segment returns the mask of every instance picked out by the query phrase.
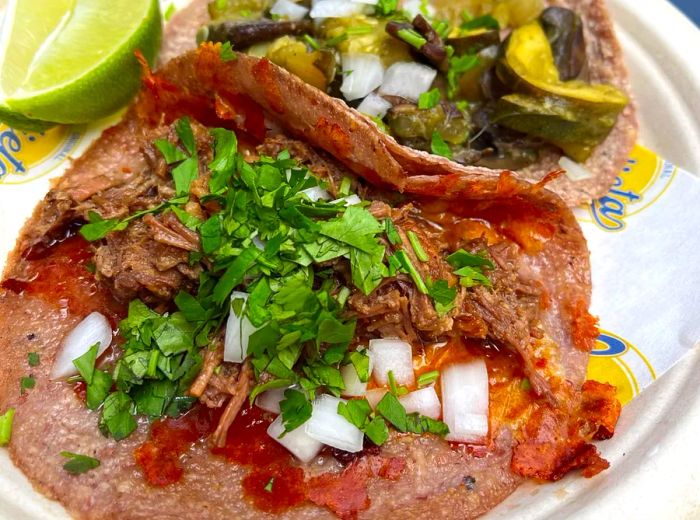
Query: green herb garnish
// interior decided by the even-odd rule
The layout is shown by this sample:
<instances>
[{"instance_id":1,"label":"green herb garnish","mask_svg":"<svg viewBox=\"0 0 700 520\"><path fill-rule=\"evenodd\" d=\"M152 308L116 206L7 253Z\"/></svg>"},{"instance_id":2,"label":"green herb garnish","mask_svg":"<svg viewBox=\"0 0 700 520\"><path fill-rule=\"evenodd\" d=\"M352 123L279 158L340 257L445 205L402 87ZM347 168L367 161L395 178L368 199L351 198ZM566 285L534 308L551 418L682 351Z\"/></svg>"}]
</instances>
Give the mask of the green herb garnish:
<instances>
[{"instance_id":1,"label":"green herb garnish","mask_svg":"<svg viewBox=\"0 0 700 520\"><path fill-rule=\"evenodd\" d=\"M225 62L234 61L238 58L232 47L231 43L227 41L221 45L219 52L219 56L221 61Z\"/></svg>"},{"instance_id":2,"label":"green herb garnish","mask_svg":"<svg viewBox=\"0 0 700 520\"><path fill-rule=\"evenodd\" d=\"M36 384L35 377L31 376L23 376L20 380L20 395L23 395L26 391L34 388Z\"/></svg>"},{"instance_id":3,"label":"green herb garnish","mask_svg":"<svg viewBox=\"0 0 700 520\"><path fill-rule=\"evenodd\" d=\"M438 88L434 88L430 90L419 95L418 104L419 109L429 109L433 108L439 104L441 99L441 94Z\"/></svg>"},{"instance_id":4,"label":"green herb garnish","mask_svg":"<svg viewBox=\"0 0 700 520\"><path fill-rule=\"evenodd\" d=\"M100 466L100 462L98 459L84 455L65 451L61 451L60 455L69 459L63 466L64 470L73 475L78 475L96 468Z\"/></svg>"},{"instance_id":5,"label":"green herb garnish","mask_svg":"<svg viewBox=\"0 0 700 520\"><path fill-rule=\"evenodd\" d=\"M438 155L452 160L452 151L449 145L445 141L442 137L437 131L433 131L431 139L431 152L436 155Z\"/></svg>"},{"instance_id":6,"label":"green herb garnish","mask_svg":"<svg viewBox=\"0 0 700 520\"><path fill-rule=\"evenodd\" d=\"M427 386L435 382L439 376L439 372L436 370L424 373L418 376L417 381L418 388Z\"/></svg>"},{"instance_id":7,"label":"green herb garnish","mask_svg":"<svg viewBox=\"0 0 700 520\"><path fill-rule=\"evenodd\" d=\"M38 353L36 352L29 352L27 356L28 360L28 363L30 367L35 367L39 365L40 363L40 358Z\"/></svg>"}]
</instances>

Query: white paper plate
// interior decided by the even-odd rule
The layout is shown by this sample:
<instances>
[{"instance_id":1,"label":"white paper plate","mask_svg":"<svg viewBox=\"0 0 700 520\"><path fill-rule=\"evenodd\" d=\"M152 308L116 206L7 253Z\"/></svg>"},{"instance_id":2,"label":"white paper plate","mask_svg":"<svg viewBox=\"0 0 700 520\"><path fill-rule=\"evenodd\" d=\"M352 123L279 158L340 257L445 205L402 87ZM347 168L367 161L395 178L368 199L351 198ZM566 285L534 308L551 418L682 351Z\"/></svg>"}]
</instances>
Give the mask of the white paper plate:
<instances>
[{"instance_id":1,"label":"white paper plate","mask_svg":"<svg viewBox=\"0 0 700 520\"><path fill-rule=\"evenodd\" d=\"M611 468L592 479L571 475L557 483L544 485L526 484L488 515L489 519L513 518L534 520L557 519L692 519L700 518L700 449L696 446L700 435L700 394L696 389L696 379L700 373L700 350L697 346L686 358L624 409L615 438L600 444L601 451L611 463ZM633 88L639 108L642 128L640 142L690 172L700 173L700 31L670 4L664 0L609 0L632 75ZM61 506L34 492L28 481L10 462L6 451L0 449L0 518L17 519L69 518Z\"/></svg>"}]
</instances>

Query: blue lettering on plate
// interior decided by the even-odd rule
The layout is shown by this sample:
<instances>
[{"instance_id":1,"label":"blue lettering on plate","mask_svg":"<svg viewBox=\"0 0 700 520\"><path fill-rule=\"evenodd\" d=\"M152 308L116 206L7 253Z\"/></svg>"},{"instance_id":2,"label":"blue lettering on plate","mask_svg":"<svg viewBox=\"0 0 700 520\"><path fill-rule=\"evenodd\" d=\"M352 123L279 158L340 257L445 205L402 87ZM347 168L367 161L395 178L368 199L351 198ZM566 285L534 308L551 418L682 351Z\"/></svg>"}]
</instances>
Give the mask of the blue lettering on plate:
<instances>
[{"instance_id":1,"label":"blue lettering on plate","mask_svg":"<svg viewBox=\"0 0 700 520\"><path fill-rule=\"evenodd\" d=\"M13 129L9 128L0 133L0 180L9 173L22 173L26 171L22 162L14 155L21 151L21 142L19 137ZM13 166L13 171L8 170Z\"/></svg>"}]
</instances>

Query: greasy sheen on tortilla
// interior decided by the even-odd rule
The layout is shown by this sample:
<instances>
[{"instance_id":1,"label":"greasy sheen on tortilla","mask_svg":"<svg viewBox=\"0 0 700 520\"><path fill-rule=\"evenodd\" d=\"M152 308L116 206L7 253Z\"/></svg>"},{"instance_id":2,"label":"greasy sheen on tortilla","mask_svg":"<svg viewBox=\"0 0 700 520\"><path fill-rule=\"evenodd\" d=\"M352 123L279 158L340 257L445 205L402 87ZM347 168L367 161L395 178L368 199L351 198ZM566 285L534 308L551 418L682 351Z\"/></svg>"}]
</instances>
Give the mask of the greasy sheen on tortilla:
<instances>
[{"instance_id":1,"label":"greasy sheen on tortilla","mask_svg":"<svg viewBox=\"0 0 700 520\"><path fill-rule=\"evenodd\" d=\"M473 518L486 512L506 498L527 477L554 480L578 467L589 477L608 466L588 441L611 436L619 409L612 387L584 381L588 356L597 332L588 310L591 289L588 250L577 221L562 199L544 187L515 179L511 174L464 168L449 161L402 147L344 104L317 91L267 61L242 55L223 63L216 46L206 46L170 62L155 75L147 74L141 96L119 124L109 129L60 178L26 224L7 265L0 293L0 410L16 407L10 455L40 493L59 501L77 518L333 518L376 518L394 514L406 518ZM119 442L101 435L97 427L98 414L87 409L80 397L80 388L62 381L50 381L48 375L63 338L89 311L98 310L117 323L128 301L119 301L115 276L100 262L95 250L118 249L129 230L112 233L102 244L89 245L74 241L75 225L86 220L88 211L97 211L104 217L122 216L156 204L172 186L149 153L154 138L167 136L172 122L185 115L201 126L227 126L236 130L241 140L270 150L280 143L319 176L323 165L330 182L334 170L353 177L366 199L388 200L401 191L399 204L414 203L456 220L474 218L487 220L509 244L514 276L522 269L539 296L531 311L537 315L538 331L512 328L505 302L488 302L490 292L483 292L484 305L495 312L488 332L504 342L488 353L492 362L490 433L486 446L453 446L432 435L394 434L382 448L345 463L326 454L320 463L302 468L308 485L301 505L271 513L260 510L245 493L245 482L257 469L213 453L206 437L186 443L174 463L183 475L172 485L149 485L134 453L149 441L149 423L142 418L135 433ZM131 266L146 264L162 283L186 284L187 273L159 263L160 257L128 259ZM63 468L62 450L90 455L102 461L98 468L80 475L69 475ZM31 373L37 386L19 395L19 379ZM42 364L30 368L27 353L38 352ZM521 388L522 373L527 374L533 390ZM84 268L95 258L97 278ZM141 289L157 293L160 287L144 285ZM172 247L157 251L176 254Z\"/></svg>"},{"instance_id":2,"label":"greasy sheen on tortilla","mask_svg":"<svg viewBox=\"0 0 700 520\"><path fill-rule=\"evenodd\" d=\"M587 60L591 82L609 84L624 92L631 101L618 117L616 124L604 142L597 147L584 166L593 174L592 178L574 181L563 175L548 183L548 188L556 193L571 207L605 196L624 166L637 139L638 125L635 105L622 49L617 39L613 23L605 0L545 0L546 5L568 8L580 15L584 23L584 34L586 45ZM196 48L195 38L198 28L206 24L209 19L206 0L194 0L187 8L177 13L165 33L166 44L160 58L162 64L183 51ZM561 151L552 146L544 146L536 163L516 172L518 177L536 183L542 180L553 171L560 170L559 160L562 156ZM431 0L439 13L460 13L462 9L458 0Z\"/></svg>"}]
</instances>

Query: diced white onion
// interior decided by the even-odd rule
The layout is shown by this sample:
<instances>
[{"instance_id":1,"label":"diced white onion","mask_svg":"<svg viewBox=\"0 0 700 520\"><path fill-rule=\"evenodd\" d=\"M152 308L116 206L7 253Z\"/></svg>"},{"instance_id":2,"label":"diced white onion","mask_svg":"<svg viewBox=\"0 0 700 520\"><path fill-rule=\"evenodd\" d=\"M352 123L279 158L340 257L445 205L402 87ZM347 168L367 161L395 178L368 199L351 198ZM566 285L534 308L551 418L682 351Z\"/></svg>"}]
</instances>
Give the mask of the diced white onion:
<instances>
[{"instance_id":1,"label":"diced white onion","mask_svg":"<svg viewBox=\"0 0 700 520\"><path fill-rule=\"evenodd\" d=\"M349 364L341 367L340 371L342 376L345 388L342 393L343 396L360 397L365 395L367 386L367 382L362 382L353 364ZM369 373L371 374L372 365L370 358L369 369Z\"/></svg>"},{"instance_id":2,"label":"diced white onion","mask_svg":"<svg viewBox=\"0 0 700 520\"><path fill-rule=\"evenodd\" d=\"M371 117L383 118L391 107L392 106L390 102L375 93L370 93L367 97L366 96L357 108L358 111Z\"/></svg>"},{"instance_id":3,"label":"diced white onion","mask_svg":"<svg viewBox=\"0 0 700 520\"><path fill-rule=\"evenodd\" d=\"M378 4L378 0L351 0L352 2L361 4L370 5L376 5Z\"/></svg>"},{"instance_id":4,"label":"diced white onion","mask_svg":"<svg viewBox=\"0 0 700 520\"><path fill-rule=\"evenodd\" d=\"M283 419L280 414L268 427L267 432L270 436L283 446L302 462L307 463L314 459L318 454L324 445L317 440L312 438L306 434L304 426L302 425L280 437L284 431Z\"/></svg>"},{"instance_id":5,"label":"diced white onion","mask_svg":"<svg viewBox=\"0 0 700 520\"><path fill-rule=\"evenodd\" d=\"M332 196L325 190L319 186L314 186L309 188L302 190L302 193L306 194L309 199L314 202L321 200L327 200L325 201L331 200Z\"/></svg>"},{"instance_id":6,"label":"diced white onion","mask_svg":"<svg viewBox=\"0 0 700 520\"><path fill-rule=\"evenodd\" d=\"M407 413L417 412L422 415L435 419L439 419L441 412L441 403L433 386L429 386L409 393L399 397L399 400L406 410Z\"/></svg>"},{"instance_id":7,"label":"diced white onion","mask_svg":"<svg viewBox=\"0 0 700 520\"><path fill-rule=\"evenodd\" d=\"M307 435L323 443L338 449L353 453L363 450L364 433L337 412L338 404L347 401L333 396L324 394L314 400L311 418L306 422L304 427Z\"/></svg>"},{"instance_id":8,"label":"diced white onion","mask_svg":"<svg viewBox=\"0 0 700 520\"><path fill-rule=\"evenodd\" d=\"M388 383L388 372L392 371L395 380L397 384L402 385L412 386L415 381L412 358L412 348L410 344L398 339L375 339L369 341L369 353L373 367L373 377L378 384L386 386Z\"/></svg>"},{"instance_id":9,"label":"diced white onion","mask_svg":"<svg viewBox=\"0 0 700 520\"><path fill-rule=\"evenodd\" d=\"M364 8L363 4L352 2L345 0L321 0L313 3L313 6L310 13L310 17L314 19L323 18L337 18L350 17L362 13Z\"/></svg>"},{"instance_id":10,"label":"diced white onion","mask_svg":"<svg viewBox=\"0 0 700 520\"><path fill-rule=\"evenodd\" d=\"M365 397L369 403L372 409L376 409L377 405L388 391L386 388L375 388L370 390L366 391Z\"/></svg>"},{"instance_id":11,"label":"diced white onion","mask_svg":"<svg viewBox=\"0 0 700 520\"><path fill-rule=\"evenodd\" d=\"M425 0L404 0L401 9L407 13L409 20L413 20L418 14L422 14L425 16L422 9ZM435 8L427 2L426 5L426 9L428 17L432 17L435 16Z\"/></svg>"},{"instance_id":12,"label":"diced white onion","mask_svg":"<svg viewBox=\"0 0 700 520\"><path fill-rule=\"evenodd\" d=\"M258 329L250 323L246 316L236 316L232 306L231 311L227 320L224 343L224 354L223 359L228 362L241 363L246 358L249 340L250 336ZM246 302L249 295L243 292L235 291L231 295L231 302L237 299L242 299Z\"/></svg>"},{"instance_id":13,"label":"diced white onion","mask_svg":"<svg viewBox=\"0 0 700 520\"><path fill-rule=\"evenodd\" d=\"M358 195L354 194L348 196L337 199L332 201L332 203L338 203L342 202L347 208L347 206L351 206L359 204L362 202Z\"/></svg>"},{"instance_id":14,"label":"diced white onion","mask_svg":"<svg viewBox=\"0 0 700 520\"><path fill-rule=\"evenodd\" d=\"M255 405L264 410L276 414L281 414L280 406L280 402L285 399L284 392L290 387L285 387L283 388L278 388L267 390L256 396Z\"/></svg>"},{"instance_id":15,"label":"diced white onion","mask_svg":"<svg viewBox=\"0 0 700 520\"><path fill-rule=\"evenodd\" d=\"M59 379L78 374L77 370L72 361L83 355L95 344L99 343L97 358L108 348L112 340L112 329L106 317L98 312L92 312L73 328L64 339L59 352L54 362L51 373L51 379Z\"/></svg>"},{"instance_id":16,"label":"diced white onion","mask_svg":"<svg viewBox=\"0 0 700 520\"><path fill-rule=\"evenodd\" d=\"M402 97L411 101L417 102L420 95L429 90L437 74L436 70L425 65L413 62L398 62L391 65L387 70L380 88L379 93L383 95L390 95Z\"/></svg>"},{"instance_id":17,"label":"diced white onion","mask_svg":"<svg viewBox=\"0 0 700 520\"><path fill-rule=\"evenodd\" d=\"M451 431L445 438L450 441L475 443L483 442L488 433L489 391L487 368L483 358L466 363L454 364L442 370L441 375L442 403L443 407L443 420Z\"/></svg>"},{"instance_id":18,"label":"diced white onion","mask_svg":"<svg viewBox=\"0 0 700 520\"><path fill-rule=\"evenodd\" d=\"M363 98L382 84L384 77L384 67L379 56L374 54L360 53L355 53L351 54L342 54L343 81L340 89L346 100L351 101L356 99Z\"/></svg>"},{"instance_id":19,"label":"diced white onion","mask_svg":"<svg viewBox=\"0 0 700 520\"><path fill-rule=\"evenodd\" d=\"M309 9L290 0L277 0L270 10L271 14L279 16L292 21L298 21L304 18L309 11Z\"/></svg>"},{"instance_id":20,"label":"diced white onion","mask_svg":"<svg viewBox=\"0 0 700 520\"><path fill-rule=\"evenodd\" d=\"M562 156L559 161L559 164L565 171L566 176L572 181L576 182L593 178L594 174L587 168L583 165L574 161L566 156Z\"/></svg>"}]
</instances>

